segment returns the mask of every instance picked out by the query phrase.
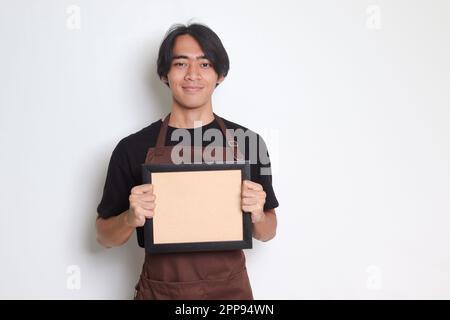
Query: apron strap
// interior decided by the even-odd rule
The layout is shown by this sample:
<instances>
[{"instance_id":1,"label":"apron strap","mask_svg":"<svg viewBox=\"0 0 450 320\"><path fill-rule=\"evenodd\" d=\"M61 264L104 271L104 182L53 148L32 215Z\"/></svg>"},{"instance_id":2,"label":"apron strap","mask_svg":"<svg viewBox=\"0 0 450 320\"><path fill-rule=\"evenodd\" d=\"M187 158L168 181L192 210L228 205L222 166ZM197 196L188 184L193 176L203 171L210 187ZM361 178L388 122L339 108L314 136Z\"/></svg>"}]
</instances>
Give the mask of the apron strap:
<instances>
[{"instance_id":1,"label":"apron strap","mask_svg":"<svg viewBox=\"0 0 450 320\"><path fill-rule=\"evenodd\" d=\"M167 133L169 120L170 118L170 112L165 118L163 121L162 125L157 138L156 146L157 148L162 147L165 145L165 140Z\"/></svg>"},{"instance_id":2,"label":"apron strap","mask_svg":"<svg viewBox=\"0 0 450 320\"><path fill-rule=\"evenodd\" d=\"M238 147L238 142L234 140L229 131L228 131L224 122L220 117L213 113L214 116L226 140L226 147L230 147L234 149L234 156L235 160L245 160L241 153ZM168 125L170 117L170 112L164 119L160 130L157 138L156 147L157 148L163 147L165 144L165 140L167 133L168 129Z\"/></svg>"},{"instance_id":3,"label":"apron strap","mask_svg":"<svg viewBox=\"0 0 450 320\"><path fill-rule=\"evenodd\" d=\"M230 133L227 129L225 124L222 118L221 118L214 113L213 113L215 118L219 125L224 136L226 140L226 146L234 149L234 159L237 160L244 160L244 158L241 153L238 147L238 142L234 140Z\"/></svg>"}]
</instances>

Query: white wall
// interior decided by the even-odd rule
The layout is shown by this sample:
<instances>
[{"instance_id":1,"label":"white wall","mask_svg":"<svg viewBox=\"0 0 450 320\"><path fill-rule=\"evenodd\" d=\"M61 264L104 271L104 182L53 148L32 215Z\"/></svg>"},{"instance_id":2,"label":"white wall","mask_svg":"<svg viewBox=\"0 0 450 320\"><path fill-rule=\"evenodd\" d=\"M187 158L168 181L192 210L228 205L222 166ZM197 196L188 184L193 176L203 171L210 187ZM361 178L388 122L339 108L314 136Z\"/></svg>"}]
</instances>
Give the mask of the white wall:
<instances>
[{"instance_id":1,"label":"white wall","mask_svg":"<svg viewBox=\"0 0 450 320\"><path fill-rule=\"evenodd\" d=\"M117 0L77 1L0 1L0 24L0 214L0 298L130 299L144 258L134 236L124 247L107 250L96 244L94 222L110 155L119 139L148 125L170 111L170 91L158 81L155 71L156 54L163 35L173 22L187 22L191 17L210 26L219 34L232 60L229 76L215 93L213 103L216 113L260 132L267 141L273 164L273 184L280 203L278 237L267 243L255 242L255 249L246 251L250 277L256 299L351 298L450 298L450 187L450 38L449 1L349 1L231 1L216 3L209 1L121 1ZM81 289L67 288L72 264L81 272ZM80 9L80 30L71 4Z\"/></svg>"}]
</instances>

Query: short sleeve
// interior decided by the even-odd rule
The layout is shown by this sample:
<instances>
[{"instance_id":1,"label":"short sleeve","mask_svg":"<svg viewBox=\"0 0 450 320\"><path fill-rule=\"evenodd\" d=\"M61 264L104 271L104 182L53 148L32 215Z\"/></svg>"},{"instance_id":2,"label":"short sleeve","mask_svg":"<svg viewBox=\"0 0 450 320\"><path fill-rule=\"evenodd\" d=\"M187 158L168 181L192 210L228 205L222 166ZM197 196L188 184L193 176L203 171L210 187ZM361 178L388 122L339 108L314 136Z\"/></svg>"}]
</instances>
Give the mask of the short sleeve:
<instances>
[{"instance_id":1,"label":"short sleeve","mask_svg":"<svg viewBox=\"0 0 450 320\"><path fill-rule=\"evenodd\" d=\"M97 208L98 216L102 218L106 218L118 215L120 214L129 208L129 197L130 191L133 186L133 178L129 163L124 149L123 140L118 143L118 144L113 151L109 162L105 184L103 190L102 198Z\"/></svg>"},{"instance_id":2,"label":"short sleeve","mask_svg":"<svg viewBox=\"0 0 450 320\"><path fill-rule=\"evenodd\" d=\"M266 200L264 206L264 210L274 209L279 206L279 204L274 191L272 183L272 176L270 159L268 150L266 145L262 137L258 135L258 142L257 163L251 166L251 173L252 181L261 184L266 194Z\"/></svg>"}]
</instances>

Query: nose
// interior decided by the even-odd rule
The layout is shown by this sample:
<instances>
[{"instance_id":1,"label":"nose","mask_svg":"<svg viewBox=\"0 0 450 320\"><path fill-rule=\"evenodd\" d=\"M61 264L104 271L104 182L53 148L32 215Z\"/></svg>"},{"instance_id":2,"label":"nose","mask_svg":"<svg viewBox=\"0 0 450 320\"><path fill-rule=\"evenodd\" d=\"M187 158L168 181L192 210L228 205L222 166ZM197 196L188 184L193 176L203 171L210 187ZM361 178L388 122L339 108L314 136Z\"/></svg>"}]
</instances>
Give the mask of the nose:
<instances>
[{"instance_id":1,"label":"nose","mask_svg":"<svg viewBox=\"0 0 450 320\"><path fill-rule=\"evenodd\" d=\"M188 80L195 80L200 78L200 75L198 66L194 63L192 64L190 64L187 70L185 77Z\"/></svg>"}]
</instances>

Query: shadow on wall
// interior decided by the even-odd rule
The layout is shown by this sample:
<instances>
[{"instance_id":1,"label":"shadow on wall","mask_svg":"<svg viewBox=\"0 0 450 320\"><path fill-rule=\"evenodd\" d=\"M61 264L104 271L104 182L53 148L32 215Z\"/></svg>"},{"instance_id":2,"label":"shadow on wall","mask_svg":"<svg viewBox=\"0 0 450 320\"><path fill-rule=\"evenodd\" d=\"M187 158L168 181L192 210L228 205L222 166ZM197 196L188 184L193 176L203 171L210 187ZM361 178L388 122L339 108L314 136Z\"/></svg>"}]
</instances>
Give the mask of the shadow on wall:
<instances>
[{"instance_id":1,"label":"shadow on wall","mask_svg":"<svg viewBox=\"0 0 450 320\"><path fill-rule=\"evenodd\" d=\"M133 299L134 287L138 280L144 260L145 251L138 246L135 232L130 238L122 247L113 249L107 249L98 244L96 240L95 222L97 205L101 198L105 181L108 164L114 146L98 148L107 151L97 155L90 164L92 164L88 171L94 171L98 173L96 176L91 176L90 182L92 183L97 202L93 202L89 205L90 211L86 220L85 248L94 259L98 261L95 265L100 267L104 265L118 265L126 270L125 273L118 276L113 280L122 283L123 292L113 294L114 298L123 299ZM141 74L136 74L136 77L140 78L144 87L148 93L147 97L143 103L135 108L130 108L130 112L134 112L137 118L146 118L144 127L163 117L170 111L172 96L171 98L170 89L157 77L156 67L157 53L159 46L159 42L152 41L146 49L141 51L142 56L137 56L135 60L138 65L132 70L142 70ZM96 167L96 170L92 170L92 166ZM142 128L136 128L135 132ZM112 287L116 287L115 283Z\"/></svg>"}]
</instances>

